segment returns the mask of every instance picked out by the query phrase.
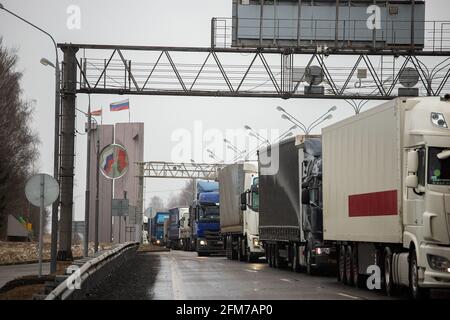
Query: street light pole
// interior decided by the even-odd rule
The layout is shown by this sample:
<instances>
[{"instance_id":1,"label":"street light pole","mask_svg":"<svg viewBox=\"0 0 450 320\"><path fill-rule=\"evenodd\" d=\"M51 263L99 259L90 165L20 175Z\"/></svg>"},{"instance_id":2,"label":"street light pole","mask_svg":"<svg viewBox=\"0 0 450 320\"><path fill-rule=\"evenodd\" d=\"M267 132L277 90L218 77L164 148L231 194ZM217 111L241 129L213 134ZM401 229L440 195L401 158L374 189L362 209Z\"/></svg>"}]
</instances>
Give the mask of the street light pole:
<instances>
[{"instance_id":1,"label":"street light pole","mask_svg":"<svg viewBox=\"0 0 450 320\"><path fill-rule=\"evenodd\" d=\"M91 150L91 120L92 122L91 110L90 95L88 95L89 102L88 103L88 111L87 118L88 116L87 131L87 150L86 173L86 179L85 202L85 215L84 238L84 251L83 253L84 257L88 257L89 253L89 230L90 208L90 172Z\"/></svg>"},{"instance_id":2,"label":"street light pole","mask_svg":"<svg viewBox=\"0 0 450 320\"><path fill-rule=\"evenodd\" d=\"M49 37L53 43L55 51L55 63L53 66L55 69L55 112L54 145L54 178L59 182L59 137L60 127L59 123L60 119L60 74L58 53L56 41L54 39L49 33L23 18L11 11L7 9L0 3L0 9L5 11L22 21L40 31ZM51 242L51 256L50 273L56 272L57 247L58 235L58 224L59 202L60 202L59 198L53 203L52 208Z\"/></svg>"}]
</instances>

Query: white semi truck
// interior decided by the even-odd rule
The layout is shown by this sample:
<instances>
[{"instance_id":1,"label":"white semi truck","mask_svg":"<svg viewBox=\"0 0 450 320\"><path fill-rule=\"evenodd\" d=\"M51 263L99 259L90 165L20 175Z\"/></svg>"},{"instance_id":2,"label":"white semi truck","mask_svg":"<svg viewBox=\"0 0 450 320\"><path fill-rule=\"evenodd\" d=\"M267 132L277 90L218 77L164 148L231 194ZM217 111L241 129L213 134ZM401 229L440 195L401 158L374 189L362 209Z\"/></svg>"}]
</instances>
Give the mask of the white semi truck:
<instances>
[{"instance_id":1,"label":"white semi truck","mask_svg":"<svg viewBox=\"0 0 450 320\"><path fill-rule=\"evenodd\" d=\"M381 282L388 294L392 294L398 286L409 287L412 298L419 298L428 294L430 288L450 288L450 101L436 97L420 98L399 98L322 129L323 183L323 225L324 239L336 242L338 252L338 277L343 282L352 285L361 285L368 275L376 275L377 266L381 276Z\"/></svg>"},{"instance_id":2,"label":"white semi truck","mask_svg":"<svg viewBox=\"0 0 450 320\"><path fill-rule=\"evenodd\" d=\"M254 195L252 201L247 202L245 198L253 193L249 192L257 186L257 177L258 173L257 164L246 161L227 165L219 171L220 218L220 227L222 236L225 241L225 246L226 254L228 259L236 259L243 261L253 262L265 255L264 251L259 241L259 219L257 195Z\"/></svg>"}]
</instances>

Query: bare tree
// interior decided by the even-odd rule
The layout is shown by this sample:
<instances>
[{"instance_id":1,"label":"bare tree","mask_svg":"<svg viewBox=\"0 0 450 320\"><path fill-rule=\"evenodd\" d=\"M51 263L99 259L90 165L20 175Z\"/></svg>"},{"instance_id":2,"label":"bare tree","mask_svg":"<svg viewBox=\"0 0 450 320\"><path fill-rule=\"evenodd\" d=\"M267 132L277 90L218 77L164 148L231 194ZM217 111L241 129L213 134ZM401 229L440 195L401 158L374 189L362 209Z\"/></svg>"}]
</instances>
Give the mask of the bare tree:
<instances>
[{"instance_id":1,"label":"bare tree","mask_svg":"<svg viewBox=\"0 0 450 320\"><path fill-rule=\"evenodd\" d=\"M32 173L32 166L38 157L38 152L37 147L39 140L37 134L32 131L29 124L32 118L33 106L28 102L23 100L22 95L22 91L20 85L21 73L16 71L17 56L15 52L5 49L0 38L0 152L0 238L5 238L6 234L6 224L8 214L23 217L29 221L36 221L35 216L39 211L31 208L26 199L24 192L25 183ZM39 228L38 224L34 224L34 228Z\"/></svg>"},{"instance_id":2,"label":"bare tree","mask_svg":"<svg viewBox=\"0 0 450 320\"><path fill-rule=\"evenodd\" d=\"M193 180L189 180L185 185L183 189L177 194L175 195L171 195L168 202L168 208L181 207L186 207L190 205L194 199L194 182Z\"/></svg>"},{"instance_id":3,"label":"bare tree","mask_svg":"<svg viewBox=\"0 0 450 320\"><path fill-rule=\"evenodd\" d=\"M158 211L162 211L166 209L165 208L163 200L158 196L153 196L150 201L149 206L152 210L154 212Z\"/></svg>"}]
</instances>

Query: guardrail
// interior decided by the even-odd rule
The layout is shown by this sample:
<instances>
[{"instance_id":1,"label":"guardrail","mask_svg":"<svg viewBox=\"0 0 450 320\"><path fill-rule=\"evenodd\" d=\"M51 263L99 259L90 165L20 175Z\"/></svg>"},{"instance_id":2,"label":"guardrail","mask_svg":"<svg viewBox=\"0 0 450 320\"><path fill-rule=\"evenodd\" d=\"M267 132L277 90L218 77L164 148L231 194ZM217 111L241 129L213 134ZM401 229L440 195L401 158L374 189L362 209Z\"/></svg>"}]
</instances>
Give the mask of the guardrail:
<instances>
[{"instance_id":1,"label":"guardrail","mask_svg":"<svg viewBox=\"0 0 450 320\"><path fill-rule=\"evenodd\" d=\"M66 275L60 277L61 282L45 297L45 300L60 300L75 299L84 297L89 290L93 288L111 272L118 267L124 262L133 254L135 253L139 245L137 242L129 242L120 245L97 256L85 262L80 266L76 264L69 266L66 270Z\"/></svg>"}]
</instances>

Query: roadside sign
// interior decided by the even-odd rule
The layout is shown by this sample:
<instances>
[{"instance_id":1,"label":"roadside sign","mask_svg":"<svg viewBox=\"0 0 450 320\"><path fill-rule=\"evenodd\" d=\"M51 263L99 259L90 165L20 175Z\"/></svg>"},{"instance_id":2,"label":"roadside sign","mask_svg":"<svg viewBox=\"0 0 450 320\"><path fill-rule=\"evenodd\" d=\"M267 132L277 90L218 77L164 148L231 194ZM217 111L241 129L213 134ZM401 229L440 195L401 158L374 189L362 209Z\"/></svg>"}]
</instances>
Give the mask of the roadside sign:
<instances>
[{"instance_id":1,"label":"roadside sign","mask_svg":"<svg viewBox=\"0 0 450 320\"><path fill-rule=\"evenodd\" d=\"M43 194L44 206L46 207L50 205L57 200L59 193L59 186L56 180L51 176L47 174L37 174L28 179L26 184L25 191L26 197L29 202L35 206L40 207L41 205L41 187L43 187ZM43 183L43 186L40 185Z\"/></svg>"},{"instance_id":2,"label":"roadside sign","mask_svg":"<svg viewBox=\"0 0 450 320\"><path fill-rule=\"evenodd\" d=\"M59 193L59 185L57 181L51 176L47 174L36 174L31 177L27 182L25 187L25 191L26 197L30 203L36 206L40 207L40 217L39 240L39 246L38 253L39 257L38 274L39 279L42 275L42 264L43 242L43 235L44 215L45 207L50 205L58 199Z\"/></svg>"},{"instance_id":3,"label":"roadside sign","mask_svg":"<svg viewBox=\"0 0 450 320\"><path fill-rule=\"evenodd\" d=\"M111 179L117 179L123 176L128 170L129 164L128 155L126 149L122 146L118 144L110 144L103 149L100 155L98 164L102 173L106 178Z\"/></svg>"},{"instance_id":4,"label":"roadside sign","mask_svg":"<svg viewBox=\"0 0 450 320\"><path fill-rule=\"evenodd\" d=\"M112 199L112 216L127 216L129 211L129 199Z\"/></svg>"}]
</instances>

